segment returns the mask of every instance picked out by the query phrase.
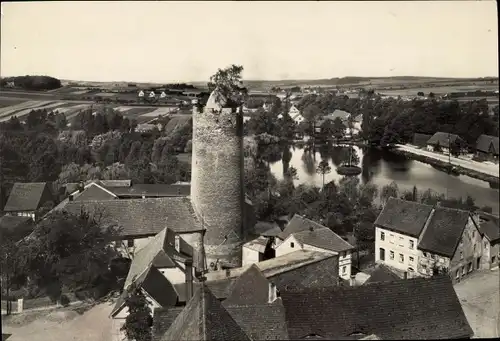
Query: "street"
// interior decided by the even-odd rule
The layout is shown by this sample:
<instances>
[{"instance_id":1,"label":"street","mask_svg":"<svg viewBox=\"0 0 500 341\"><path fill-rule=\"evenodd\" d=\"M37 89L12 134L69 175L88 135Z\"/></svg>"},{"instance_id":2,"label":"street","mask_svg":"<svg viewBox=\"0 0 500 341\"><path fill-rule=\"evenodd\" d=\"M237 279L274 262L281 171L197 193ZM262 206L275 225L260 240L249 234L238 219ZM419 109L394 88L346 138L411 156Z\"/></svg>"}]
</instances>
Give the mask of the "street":
<instances>
[{"instance_id":1,"label":"street","mask_svg":"<svg viewBox=\"0 0 500 341\"><path fill-rule=\"evenodd\" d=\"M480 270L461 282L454 285L455 290L461 302L465 314L474 333L473 338L494 338L499 336L500 326L500 280L498 268L494 271L488 270Z\"/></svg>"},{"instance_id":2,"label":"street","mask_svg":"<svg viewBox=\"0 0 500 341\"><path fill-rule=\"evenodd\" d=\"M448 155L432 152L423 149L419 149L411 146L396 144L397 148L412 153L436 159L445 162L451 161L451 164L475 171L483 173L492 176L499 177L499 166L492 163L488 163L480 162L453 157L449 158Z\"/></svg>"}]
</instances>

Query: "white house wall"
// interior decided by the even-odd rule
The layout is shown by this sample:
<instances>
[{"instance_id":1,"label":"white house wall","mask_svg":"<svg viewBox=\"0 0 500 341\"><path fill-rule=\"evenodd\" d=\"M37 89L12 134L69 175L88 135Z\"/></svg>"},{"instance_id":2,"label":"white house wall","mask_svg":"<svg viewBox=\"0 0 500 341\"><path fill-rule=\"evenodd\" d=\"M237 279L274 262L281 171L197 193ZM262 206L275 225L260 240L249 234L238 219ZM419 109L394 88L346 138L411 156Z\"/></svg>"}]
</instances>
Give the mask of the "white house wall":
<instances>
[{"instance_id":1,"label":"white house wall","mask_svg":"<svg viewBox=\"0 0 500 341\"><path fill-rule=\"evenodd\" d=\"M260 253L257 251L243 245L242 250L242 266L244 266L257 263L259 262L259 257Z\"/></svg>"},{"instance_id":2,"label":"white house wall","mask_svg":"<svg viewBox=\"0 0 500 341\"><path fill-rule=\"evenodd\" d=\"M278 257L285 255L298 250L302 249L302 248L301 244L297 241L293 235L291 235L286 239L281 243L281 244L277 246L275 250L276 250L275 256Z\"/></svg>"},{"instance_id":3,"label":"white house wall","mask_svg":"<svg viewBox=\"0 0 500 341\"><path fill-rule=\"evenodd\" d=\"M416 272L418 262L419 252L417 249L418 240L419 239L402 234L378 227L375 228L375 259L376 263L383 263L389 266L404 272L412 272L409 268L413 269L413 272ZM380 248L385 249L385 261L380 260ZM381 240L381 235L383 231L386 240ZM413 241L413 248L410 250L410 241ZM400 254L403 255L403 262L400 261ZM393 260L391 258L391 250L394 254Z\"/></svg>"},{"instance_id":4,"label":"white house wall","mask_svg":"<svg viewBox=\"0 0 500 341\"><path fill-rule=\"evenodd\" d=\"M185 283L185 274L181 269L177 268L163 268L165 269L160 269L160 272L167 278L170 283L174 284L178 284Z\"/></svg>"}]
</instances>

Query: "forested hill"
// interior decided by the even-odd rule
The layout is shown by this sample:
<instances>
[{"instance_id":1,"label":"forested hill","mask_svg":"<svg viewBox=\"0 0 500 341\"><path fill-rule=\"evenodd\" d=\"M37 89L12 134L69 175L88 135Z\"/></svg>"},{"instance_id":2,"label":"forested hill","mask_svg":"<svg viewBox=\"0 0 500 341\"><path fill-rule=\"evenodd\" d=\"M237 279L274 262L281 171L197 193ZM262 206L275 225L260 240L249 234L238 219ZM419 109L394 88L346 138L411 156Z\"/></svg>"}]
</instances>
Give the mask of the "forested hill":
<instances>
[{"instance_id":1,"label":"forested hill","mask_svg":"<svg viewBox=\"0 0 500 341\"><path fill-rule=\"evenodd\" d=\"M26 90L33 90L40 91L57 89L61 87L61 81L56 78L48 76L30 75L25 76L7 77L1 79L0 84L1 88L14 88Z\"/></svg>"}]
</instances>

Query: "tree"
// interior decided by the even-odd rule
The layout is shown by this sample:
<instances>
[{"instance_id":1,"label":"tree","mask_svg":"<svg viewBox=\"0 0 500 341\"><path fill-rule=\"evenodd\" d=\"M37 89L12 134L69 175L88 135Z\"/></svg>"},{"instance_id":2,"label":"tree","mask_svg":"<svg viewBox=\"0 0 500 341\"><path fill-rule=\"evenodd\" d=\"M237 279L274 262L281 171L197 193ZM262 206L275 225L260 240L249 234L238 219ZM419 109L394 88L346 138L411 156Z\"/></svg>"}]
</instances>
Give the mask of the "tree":
<instances>
[{"instance_id":1,"label":"tree","mask_svg":"<svg viewBox=\"0 0 500 341\"><path fill-rule=\"evenodd\" d=\"M315 132L315 125L316 121L319 117L321 114L321 109L315 104L310 104L305 107L302 111L302 116L306 119L309 124L311 128L312 136L314 136Z\"/></svg>"},{"instance_id":2,"label":"tree","mask_svg":"<svg viewBox=\"0 0 500 341\"><path fill-rule=\"evenodd\" d=\"M108 266L111 259L116 258L119 254L111 244L116 238L119 229L113 225L103 225L102 214L95 212L92 216L84 211L77 215L73 215L63 211L51 214L38 225L30 237L22 241L20 246L19 257L23 266L24 273L28 274L36 285L54 299L59 299L63 288L73 290L91 288L100 285L115 289L113 281L106 277L109 273Z\"/></svg>"},{"instance_id":3,"label":"tree","mask_svg":"<svg viewBox=\"0 0 500 341\"><path fill-rule=\"evenodd\" d=\"M127 289L127 296L125 299L125 305L128 309L129 313L125 320L125 322L121 329L129 340L142 341L151 341L152 337L152 322L153 324L152 312L148 302L140 287L133 284Z\"/></svg>"},{"instance_id":4,"label":"tree","mask_svg":"<svg viewBox=\"0 0 500 341\"><path fill-rule=\"evenodd\" d=\"M226 97L229 101L228 105L234 107L240 107L243 103L248 90L242 85L242 78L243 66L233 64L223 69L219 69L215 74L211 76L208 85L209 90L212 91L217 88L225 98Z\"/></svg>"},{"instance_id":5,"label":"tree","mask_svg":"<svg viewBox=\"0 0 500 341\"><path fill-rule=\"evenodd\" d=\"M322 175L322 181L323 187L322 185L323 189L325 185L325 175L331 172L331 168L327 160L322 160L319 164L316 170L317 173Z\"/></svg>"},{"instance_id":6,"label":"tree","mask_svg":"<svg viewBox=\"0 0 500 341\"><path fill-rule=\"evenodd\" d=\"M384 205L390 197L398 198L399 196L399 189L396 182L392 181L390 184L383 186L380 194L380 198L383 204Z\"/></svg>"},{"instance_id":7,"label":"tree","mask_svg":"<svg viewBox=\"0 0 500 341\"><path fill-rule=\"evenodd\" d=\"M345 133L346 128L342 121L339 117L338 117L334 119L332 129L333 134L337 140L343 137Z\"/></svg>"}]
</instances>

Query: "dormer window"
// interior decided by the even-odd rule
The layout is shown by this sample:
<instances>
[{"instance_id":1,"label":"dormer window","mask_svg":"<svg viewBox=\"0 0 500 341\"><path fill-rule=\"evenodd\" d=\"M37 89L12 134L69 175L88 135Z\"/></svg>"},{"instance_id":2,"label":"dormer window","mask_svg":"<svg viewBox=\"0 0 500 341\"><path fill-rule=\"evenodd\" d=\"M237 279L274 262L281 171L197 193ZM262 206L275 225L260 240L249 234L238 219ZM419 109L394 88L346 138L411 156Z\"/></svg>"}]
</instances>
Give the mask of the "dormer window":
<instances>
[{"instance_id":1,"label":"dormer window","mask_svg":"<svg viewBox=\"0 0 500 341\"><path fill-rule=\"evenodd\" d=\"M294 242L291 242L290 245L291 248L294 248Z\"/></svg>"}]
</instances>

